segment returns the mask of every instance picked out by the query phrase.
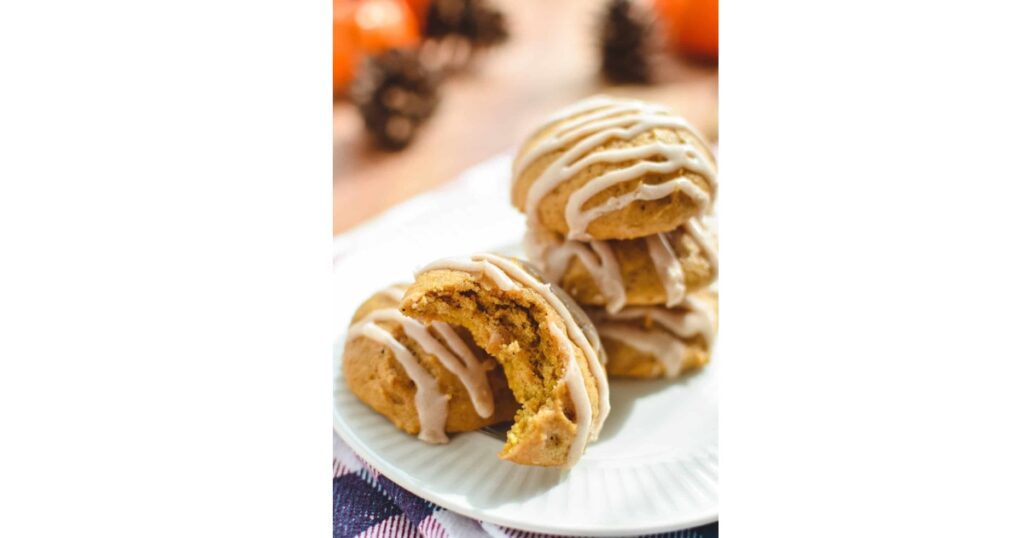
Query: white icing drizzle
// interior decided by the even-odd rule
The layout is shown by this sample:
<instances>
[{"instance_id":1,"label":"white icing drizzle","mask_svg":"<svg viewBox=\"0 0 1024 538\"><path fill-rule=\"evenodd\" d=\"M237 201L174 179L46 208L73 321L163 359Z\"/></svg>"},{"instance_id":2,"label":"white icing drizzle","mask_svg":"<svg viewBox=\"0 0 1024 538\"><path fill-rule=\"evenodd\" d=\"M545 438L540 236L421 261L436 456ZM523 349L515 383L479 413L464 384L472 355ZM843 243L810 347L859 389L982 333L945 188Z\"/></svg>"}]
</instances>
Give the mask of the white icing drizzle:
<instances>
[{"instance_id":1,"label":"white icing drizzle","mask_svg":"<svg viewBox=\"0 0 1024 538\"><path fill-rule=\"evenodd\" d=\"M368 322L387 321L399 323L407 336L415 341L427 352L436 357L446 369L454 374L467 389L477 414L485 419L493 414L493 398L487 376L490 364L480 361L449 325L441 322L431 324L441 335L449 347L438 341L429 331L426 325L401 313L396 307L374 311L365 318Z\"/></svg>"},{"instance_id":2,"label":"white icing drizzle","mask_svg":"<svg viewBox=\"0 0 1024 538\"><path fill-rule=\"evenodd\" d=\"M685 343L669 333L659 329L644 329L628 324L609 322L598 327L602 337L617 340L643 352L654 356L663 367L666 377L676 377L682 372L686 349Z\"/></svg>"},{"instance_id":3,"label":"white icing drizzle","mask_svg":"<svg viewBox=\"0 0 1024 538\"><path fill-rule=\"evenodd\" d=\"M713 345L715 338L715 329L717 318L715 310L708 302L693 295L688 295L684 301L684 306L688 311L681 325L678 324L680 336L685 337L689 334L699 334L702 336L709 347Z\"/></svg>"},{"instance_id":4,"label":"white icing drizzle","mask_svg":"<svg viewBox=\"0 0 1024 538\"><path fill-rule=\"evenodd\" d=\"M614 107L615 101L603 95L595 95L576 102L563 108L548 116L545 122L531 132L528 138L533 138L540 132L554 124L578 115L585 115L575 121L575 127L590 121L607 117L621 112L621 107ZM526 155L532 155L531 161L544 153L537 151L532 151ZM525 168L525 164L517 166L513 163L514 167L520 171ZM516 162L530 162L524 158L519 158Z\"/></svg>"},{"instance_id":5,"label":"white icing drizzle","mask_svg":"<svg viewBox=\"0 0 1024 538\"><path fill-rule=\"evenodd\" d=\"M441 394L436 381L427 370L422 367L408 349L376 323L386 321L400 324L405 335L414 341L428 353L436 357L444 368L456 376L465 387L477 414L486 419L494 413L494 401L487 374L494 366L493 360L481 361L451 326L442 322L430 324L446 343L441 343L428 329L426 325L401 313L397 308L384 308L373 311L350 328L348 339L363 335L389 347L418 389L415 400L421 427L420 439L434 443L448 442L444 430L447 414L447 396ZM405 290L405 285L396 285L381 291L386 296L400 299ZM442 399L444 405L437 404Z\"/></svg>"},{"instance_id":6,"label":"white icing drizzle","mask_svg":"<svg viewBox=\"0 0 1024 538\"><path fill-rule=\"evenodd\" d=\"M566 380L574 405L581 405L585 402L588 410L577 408L577 439L596 440L609 411L609 393L607 380L603 368L603 357L600 353L600 344L593 334L589 335L582 329L567 305L552 289L550 284L542 283L527 271L509 259L491 254L478 254L467 258L453 258L438 260L420 269L416 275L432 270L446 269L486 275L503 291L509 291L522 285L532 289L543 297L555 310L563 320L568 338L582 350L597 384L599 404L595 419L585 422L581 418L594 416L589 408L589 401L583 385L583 393L579 392L582 385ZM577 447L575 442L569 453L582 454L582 446ZM570 364L579 359L570 345ZM572 367L567 367L566 376L572 376ZM569 466L576 461L570 459Z\"/></svg>"},{"instance_id":7,"label":"white icing drizzle","mask_svg":"<svg viewBox=\"0 0 1024 538\"><path fill-rule=\"evenodd\" d=\"M613 139L630 139L659 127L687 131L706 145L691 125L681 118L670 116L664 107L638 101L595 96L555 114L537 132L548 129L556 123L572 118L555 129L519 158L514 165L514 176L518 176L540 157L559 150L564 151L544 169L528 190L525 208L529 223L536 225L539 221L538 210L541 199L561 184L592 164L640 161L627 167L612 170L592 179L570 195L565 210L569 239L582 240L591 239L586 229L593 220L638 200L655 200L681 190L695 201L702 211L710 205L717 183L714 163L705 150L687 142L673 144L653 142L639 146L590 152ZM691 171L705 178L712 191L711 196L686 176L657 184L643 184L627 194L609 198L600 205L584 210L583 206L595 195L617 184L634 180L648 174L672 174L681 170Z\"/></svg>"},{"instance_id":8,"label":"white icing drizzle","mask_svg":"<svg viewBox=\"0 0 1024 538\"><path fill-rule=\"evenodd\" d=\"M683 309L670 309L659 306L633 306L627 307L615 314L602 314L602 319L621 321L643 319L648 318L678 337L686 339L701 335L709 346L713 343L715 318L714 309L706 302L696 298L692 295L687 295L683 302Z\"/></svg>"},{"instance_id":9,"label":"white icing drizzle","mask_svg":"<svg viewBox=\"0 0 1024 538\"><path fill-rule=\"evenodd\" d=\"M715 315L713 308L705 301L688 294L683 301L683 308L671 309L658 306L629 306L614 314L600 314L602 320L597 325L601 337L614 339L653 356L663 365L667 377L675 377L681 372L686 349L686 340L701 336L709 349L713 345L714 337ZM645 319L653 321L657 326L648 329L624 322Z\"/></svg>"},{"instance_id":10,"label":"white icing drizzle","mask_svg":"<svg viewBox=\"0 0 1024 538\"><path fill-rule=\"evenodd\" d=\"M666 306L675 307L682 303L686 294L685 275L677 255L672 248L666 235L659 233L645 238L649 254L657 272L666 294Z\"/></svg>"},{"instance_id":11,"label":"white icing drizzle","mask_svg":"<svg viewBox=\"0 0 1024 538\"><path fill-rule=\"evenodd\" d=\"M684 224L684 228L689 235L696 241L704 253L706 258L713 269L717 269L718 265L718 258L717 249L714 244L710 233L708 227L703 218L693 217Z\"/></svg>"},{"instance_id":12,"label":"white icing drizzle","mask_svg":"<svg viewBox=\"0 0 1024 538\"><path fill-rule=\"evenodd\" d=\"M552 281L561 282L573 258L578 258L591 276L606 302L606 310L611 313L617 312L628 302L620 268L610 242L594 240L585 242L563 239L554 233L530 228L524 238L524 246L528 256ZM673 248L669 233L660 233L644 238L648 252L666 294L666 306L675 307L682 303L686 294L685 274L678 256ZM694 239L713 269L717 268L717 251L707 225L703 222L704 216L690 218L684 225L683 230Z\"/></svg>"},{"instance_id":13,"label":"white icing drizzle","mask_svg":"<svg viewBox=\"0 0 1024 538\"><path fill-rule=\"evenodd\" d=\"M592 241L587 243L571 240L546 240L540 236L544 233L530 230L527 234L525 240L529 257L537 263L548 278L555 281L561 281L572 259L579 259L594 281L606 303L606 308L611 312L616 312L626 304L626 294L619 264L611 247L606 241Z\"/></svg>"},{"instance_id":14,"label":"white icing drizzle","mask_svg":"<svg viewBox=\"0 0 1024 538\"><path fill-rule=\"evenodd\" d=\"M405 291L409 285L403 284L394 284L380 291L379 293L389 298L395 302L401 302Z\"/></svg>"},{"instance_id":15,"label":"white icing drizzle","mask_svg":"<svg viewBox=\"0 0 1024 538\"><path fill-rule=\"evenodd\" d=\"M568 388L569 392L577 418L577 426L574 438L568 456L568 466L574 464L581 456L586 442L587 428L582 426L592 424L591 407L582 373L576 360L570 360L567 364L564 380ZM554 335L560 350L568 356L574 355L571 343L565 333L559 330L557 326L553 321L548 321L548 331Z\"/></svg>"},{"instance_id":16,"label":"white icing drizzle","mask_svg":"<svg viewBox=\"0 0 1024 538\"><path fill-rule=\"evenodd\" d=\"M449 371L456 375L467 389L477 414L483 418L489 418L494 412L493 396L487 376L487 372L495 367L496 363L493 359L479 360L476 355L467 345L451 326L443 322L435 322L430 325L437 330L447 345L462 362L447 360L451 357L443 353L435 353Z\"/></svg>"},{"instance_id":17,"label":"white icing drizzle","mask_svg":"<svg viewBox=\"0 0 1024 538\"><path fill-rule=\"evenodd\" d=\"M376 341L389 347L416 387L415 402L420 424L419 439L429 443L444 443L449 442L444 430L447 415L448 398L440 391L436 379L425 369L421 366L411 352L391 335L388 331L373 323L362 323L352 328L350 335L361 335Z\"/></svg>"},{"instance_id":18,"label":"white icing drizzle","mask_svg":"<svg viewBox=\"0 0 1024 538\"><path fill-rule=\"evenodd\" d=\"M618 262L613 250L607 242L598 240L591 243L591 248L596 252L601 264L588 265L584 258L581 259L594 278L606 299L608 310L612 312L620 310L626 304L626 295Z\"/></svg>"},{"instance_id":19,"label":"white icing drizzle","mask_svg":"<svg viewBox=\"0 0 1024 538\"><path fill-rule=\"evenodd\" d=\"M461 259L451 258L439 260L428 265L420 269L416 274L418 276L424 272L436 269L450 269L462 271L472 274L481 273L488 277L503 291L509 291L519 286L508 275L495 265L484 260L476 260L481 254L467 259Z\"/></svg>"}]
</instances>

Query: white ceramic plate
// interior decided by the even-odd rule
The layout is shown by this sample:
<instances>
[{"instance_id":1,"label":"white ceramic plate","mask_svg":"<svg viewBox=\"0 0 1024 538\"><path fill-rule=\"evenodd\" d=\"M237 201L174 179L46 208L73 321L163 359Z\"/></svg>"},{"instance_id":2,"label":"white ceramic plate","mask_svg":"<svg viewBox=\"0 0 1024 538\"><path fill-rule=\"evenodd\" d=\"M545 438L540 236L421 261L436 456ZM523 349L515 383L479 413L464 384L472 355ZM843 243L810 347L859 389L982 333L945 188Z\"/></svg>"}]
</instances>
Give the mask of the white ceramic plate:
<instances>
[{"instance_id":1,"label":"white ceramic plate","mask_svg":"<svg viewBox=\"0 0 1024 538\"><path fill-rule=\"evenodd\" d=\"M340 330L335 348L335 431L353 450L390 479L410 491L452 511L481 520L530 531L569 535L617 536L653 533L680 529L715 521L718 515L717 384L717 356L701 372L672 381L611 381L611 412L598 441L589 445L581 461L569 471L521 466L497 459L502 442L481 432L452 435L448 445L429 445L405 434L353 397L340 377L340 357L347 323L358 305L375 290L397 281L410 281L415 268L440 257L486 251L517 253L524 220L508 203L509 156L501 156L473 168L442 189L416 198L336 240L334 301L335 325Z\"/></svg>"}]
</instances>

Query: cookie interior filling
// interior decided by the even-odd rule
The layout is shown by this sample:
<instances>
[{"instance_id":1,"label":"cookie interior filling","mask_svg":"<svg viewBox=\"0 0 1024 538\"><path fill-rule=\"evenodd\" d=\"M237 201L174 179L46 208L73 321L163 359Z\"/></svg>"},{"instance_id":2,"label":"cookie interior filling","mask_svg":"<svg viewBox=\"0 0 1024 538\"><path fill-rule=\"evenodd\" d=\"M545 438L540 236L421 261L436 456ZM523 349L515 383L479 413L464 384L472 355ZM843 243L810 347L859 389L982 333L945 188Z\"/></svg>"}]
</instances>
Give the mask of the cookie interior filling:
<instances>
[{"instance_id":1,"label":"cookie interior filling","mask_svg":"<svg viewBox=\"0 0 1024 538\"><path fill-rule=\"evenodd\" d=\"M470 334L477 345L501 365L515 398L521 407L516 414L514 423L507 435L507 442L501 453L502 457L509 456L517 445L530 433L540 415L562 415L571 422L575 422L575 411L566 397L567 408L558 409L552 395L565 373L560 362L544 358L559 356L558 344L543 329L550 321L544 312L514 298L485 289L478 281L463 281L440 289L430 290L412 304L407 304L406 314L422 319L445 322L462 328ZM561 437L556 430L545 432L545 446L562 454L551 454L552 458L563 457L573 439Z\"/></svg>"}]
</instances>

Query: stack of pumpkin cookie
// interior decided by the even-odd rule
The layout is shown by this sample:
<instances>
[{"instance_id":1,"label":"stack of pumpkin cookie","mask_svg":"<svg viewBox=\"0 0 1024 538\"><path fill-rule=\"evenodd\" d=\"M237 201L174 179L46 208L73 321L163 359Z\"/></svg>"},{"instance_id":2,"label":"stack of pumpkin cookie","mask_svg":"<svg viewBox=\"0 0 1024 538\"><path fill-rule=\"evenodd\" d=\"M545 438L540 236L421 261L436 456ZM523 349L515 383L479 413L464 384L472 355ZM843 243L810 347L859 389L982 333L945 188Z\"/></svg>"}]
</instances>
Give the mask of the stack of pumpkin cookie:
<instances>
[{"instance_id":1,"label":"stack of pumpkin cookie","mask_svg":"<svg viewBox=\"0 0 1024 538\"><path fill-rule=\"evenodd\" d=\"M595 323L608 356L608 375L641 378L674 377L708 362L717 323L717 292L713 291L717 273L717 238L713 209L717 186L717 165L710 147L691 125L656 104L596 95L557 112L529 136L520 149L513 164L512 202L527 215L528 230L524 243L528 258L552 281L562 286L588 313Z\"/></svg>"}]
</instances>

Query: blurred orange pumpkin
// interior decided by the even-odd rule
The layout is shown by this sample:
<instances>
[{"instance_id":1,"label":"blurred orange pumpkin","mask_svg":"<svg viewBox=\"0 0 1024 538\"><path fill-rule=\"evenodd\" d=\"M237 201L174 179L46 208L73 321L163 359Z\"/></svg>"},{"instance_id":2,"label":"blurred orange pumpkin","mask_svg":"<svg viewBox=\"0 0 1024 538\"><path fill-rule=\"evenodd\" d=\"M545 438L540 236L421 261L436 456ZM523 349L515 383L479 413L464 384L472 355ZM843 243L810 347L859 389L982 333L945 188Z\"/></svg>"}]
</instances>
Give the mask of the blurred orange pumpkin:
<instances>
[{"instance_id":1,"label":"blurred orange pumpkin","mask_svg":"<svg viewBox=\"0 0 1024 538\"><path fill-rule=\"evenodd\" d=\"M333 26L334 40L333 58L334 90L336 94L343 91L355 75L356 70L364 55L378 53L390 48L398 48L418 44L420 37L418 22L413 12L405 0L334 0L334 22Z\"/></svg>"},{"instance_id":2,"label":"blurred orange pumpkin","mask_svg":"<svg viewBox=\"0 0 1024 538\"><path fill-rule=\"evenodd\" d=\"M686 54L716 60L718 56L718 0L655 0L655 8L665 24L668 40L672 47Z\"/></svg>"},{"instance_id":3,"label":"blurred orange pumpkin","mask_svg":"<svg viewBox=\"0 0 1024 538\"><path fill-rule=\"evenodd\" d=\"M425 24L427 12L432 1L433 0L405 0L406 2L411 8L418 19L421 27Z\"/></svg>"}]
</instances>

